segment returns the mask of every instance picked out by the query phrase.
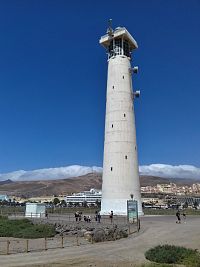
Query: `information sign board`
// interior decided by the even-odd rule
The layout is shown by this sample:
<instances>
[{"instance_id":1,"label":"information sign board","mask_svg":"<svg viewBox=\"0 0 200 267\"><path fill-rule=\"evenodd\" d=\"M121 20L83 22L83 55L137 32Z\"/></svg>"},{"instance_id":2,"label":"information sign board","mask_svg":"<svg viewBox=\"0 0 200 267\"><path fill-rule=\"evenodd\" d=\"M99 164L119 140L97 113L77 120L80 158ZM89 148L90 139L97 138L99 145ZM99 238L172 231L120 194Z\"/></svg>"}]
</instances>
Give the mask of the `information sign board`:
<instances>
[{"instance_id":1,"label":"information sign board","mask_svg":"<svg viewBox=\"0 0 200 267\"><path fill-rule=\"evenodd\" d=\"M138 218L138 208L137 201L135 200L127 200L127 218L129 223L133 223L137 222Z\"/></svg>"}]
</instances>

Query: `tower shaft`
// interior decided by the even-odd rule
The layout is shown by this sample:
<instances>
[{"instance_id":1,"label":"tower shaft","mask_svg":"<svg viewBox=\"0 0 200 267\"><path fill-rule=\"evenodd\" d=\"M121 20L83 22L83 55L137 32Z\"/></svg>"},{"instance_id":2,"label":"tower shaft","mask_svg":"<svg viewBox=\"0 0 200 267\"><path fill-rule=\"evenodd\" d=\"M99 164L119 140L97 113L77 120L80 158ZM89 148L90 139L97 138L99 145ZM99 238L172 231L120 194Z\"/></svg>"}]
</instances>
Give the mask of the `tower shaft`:
<instances>
[{"instance_id":1,"label":"tower shaft","mask_svg":"<svg viewBox=\"0 0 200 267\"><path fill-rule=\"evenodd\" d=\"M123 215L127 215L127 201L131 195L138 201L138 210L139 214L142 214L141 196L140 189L138 164L136 138L135 120L134 111L134 95L132 87L132 77L129 50L131 46L129 42L129 36L125 34L120 37L119 31L117 30L119 34L117 39L113 38L108 44L104 41L102 42L104 46L108 46L109 51L107 89L106 114L105 125L104 158L103 165L103 178L102 191L101 214L110 214L111 210L116 214Z\"/></svg>"}]
</instances>

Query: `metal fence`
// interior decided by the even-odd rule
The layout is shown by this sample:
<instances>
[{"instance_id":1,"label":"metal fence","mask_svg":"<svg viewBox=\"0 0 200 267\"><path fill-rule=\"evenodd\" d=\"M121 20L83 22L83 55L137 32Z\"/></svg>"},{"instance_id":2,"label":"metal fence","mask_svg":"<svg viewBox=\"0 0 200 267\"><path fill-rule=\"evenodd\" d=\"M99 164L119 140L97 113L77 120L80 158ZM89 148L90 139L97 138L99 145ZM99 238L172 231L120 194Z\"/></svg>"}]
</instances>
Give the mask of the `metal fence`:
<instances>
[{"instance_id":1,"label":"metal fence","mask_svg":"<svg viewBox=\"0 0 200 267\"><path fill-rule=\"evenodd\" d=\"M93 238L89 241L83 237L79 237L78 235L71 236L67 235L68 236L64 236L49 238L27 239L6 238L4 237L0 237L0 255L7 254L7 255L17 253L27 253L29 252L46 250L50 249L63 248L75 246L86 245L90 243L94 243ZM139 232L140 228L140 220L135 221L132 223L127 222L127 217L123 216L119 216L115 215L112 220L107 216L102 216L100 222L95 221L95 216L91 216L91 222L84 222L82 216L81 219L76 221L74 214L58 214L52 213L54 214L49 214L45 219L42 215L38 217L31 216L33 218L27 218L37 223L47 223L65 225L68 223L74 223L74 225L78 224L77 225L85 223L85 227L89 226L93 227L98 224L99 228L111 225L124 226L128 231L128 235ZM13 214L4 214L4 216L8 216L11 219L20 219L25 218L24 212L20 212Z\"/></svg>"},{"instance_id":2,"label":"metal fence","mask_svg":"<svg viewBox=\"0 0 200 267\"><path fill-rule=\"evenodd\" d=\"M97 222L94 214L82 214L82 216L77 218L75 216L73 213L64 214L56 213L50 213L46 216L44 216L44 213L31 213L26 217L29 219L37 220L38 222L45 220L45 221L62 223L71 222L83 222L84 220L84 216L85 216L90 219L90 222ZM127 224L127 218L126 216L122 216L114 215L112 219L108 216L101 216L100 223L105 224L115 224L120 225ZM11 219L19 219L26 218L24 212L17 212L15 213L11 212L7 212L0 215L7 217Z\"/></svg>"},{"instance_id":3,"label":"metal fence","mask_svg":"<svg viewBox=\"0 0 200 267\"><path fill-rule=\"evenodd\" d=\"M67 247L80 246L90 244L88 243L93 244L93 238L91 235L91 240L88 240L83 237L79 237L78 235L73 235L75 236L65 236L49 238L27 239L2 238L4 239L0 241L0 255L6 255L20 253L26 253L40 251L46 251L50 249L67 248ZM133 233L138 232L139 230L135 224L129 224L128 229L128 233L129 235Z\"/></svg>"},{"instance_id":4,"label":"metal fence","mask_svg":"<svg viewBox=\"0 0 200 267\"><path fill-rule=\"evenodd\" d=\"M70 247L75 246L86 245L89 243L86 239L76 236L65 237L61 236L63 237L46 238L32 239L16 239L12 238L1 240L0 241L0 255L6 255L20 253L27 253L37 251L45 251L50 249L54 249Z\"/></svg>"},{"instance_id":5,"label":"metal fence","mask_svg":"<svg viewBox=\"0 0 200 267\"><path fill-rule=\"evenodd\" d=\"M95 218L95 216L90 216L90 220L88 222L84 221L84 216L77 218L72 213L66 214L55 214L57 213L50 214L46 217L45 218L43 213L39 214L31 214L31 216L27 218L38 224L43 223L58 224L63 225L69 223L83 223L83 222L89 225L89 224L93 224L110 225L127 226L129 230L129 234L131 234L135 232L139 232L140 228L140 219L133 221L133 223L129 223L126 216L122 216L114 215L112 219L108 216L101 216L101 219L99 223ZM25 213L23 212L19 212L21 213L14 213L16 214L10 213L2 215L5 216L9 218L10 219L20 219L25 218ZM88 217L87 213L85 216Z\"/></svg>"}]
</instances>

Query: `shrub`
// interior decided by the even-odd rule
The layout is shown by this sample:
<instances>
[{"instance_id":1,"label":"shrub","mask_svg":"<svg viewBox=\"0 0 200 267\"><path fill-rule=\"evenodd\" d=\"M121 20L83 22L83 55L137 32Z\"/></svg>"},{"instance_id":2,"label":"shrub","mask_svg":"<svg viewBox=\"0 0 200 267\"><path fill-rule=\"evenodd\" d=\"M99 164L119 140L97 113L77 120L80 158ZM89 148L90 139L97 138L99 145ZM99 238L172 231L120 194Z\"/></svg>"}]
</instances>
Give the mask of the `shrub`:
<instances>
[{"instance_id":1,"label":"shrub","mask_svg":"<svg viewBox=\"0 0 200 267\"><path fill-rule=\"evenodd\" d=\"M7 219L7 216L0 215L0 220Z\"/></svg>"},{"instance_id":2,"label":"shrub","mask_svg":"<svg viewBox=\"0 0 200 267\"><path fill-rule=\"evenodd\" d=\"M188 249L183 247L167 245L160 245L148 250L145 254L145 256L148 260L159 263L178 264L185 264L188 266L196 266L196 267L200 266L200 256L197 250Z\"/></svg>"},{"instance_id":3,"label":"shrub","mask_svg":"<svg viewBox=\"0 0 200 267\"><path fill-rule=\"evenodd\" d=\"M10 220L6 218L0 218L0 236L2 237L6 237L25 238L34 238L51 237L55 235L55 231L54 226L50 225L36 224L35 225L30 221L28 219L16 220Z\"/></svg>"}]
</instances>

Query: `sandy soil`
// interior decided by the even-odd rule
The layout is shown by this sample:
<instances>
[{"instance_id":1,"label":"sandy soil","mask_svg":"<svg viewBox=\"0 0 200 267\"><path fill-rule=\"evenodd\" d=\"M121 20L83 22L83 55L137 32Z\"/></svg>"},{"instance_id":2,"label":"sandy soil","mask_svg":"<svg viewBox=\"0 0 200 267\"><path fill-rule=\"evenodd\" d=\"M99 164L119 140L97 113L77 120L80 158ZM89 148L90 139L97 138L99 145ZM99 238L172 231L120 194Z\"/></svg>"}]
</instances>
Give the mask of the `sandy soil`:
<instances>
[{"instance_id":1,"label":"sandy soil","mask_svg":"<svg viewBox=\"0 0 200 267\"><path fill-rule=\"evenodd\" d=\"M192 248L196 249L200 249L200 217L194 217L187 218L187 222L179 225L175 223L175 217L169 216L148 216L141 218L141 230L139 234L134 234L125 239L117 240L117 241L92 244L81 246L70 247L62 249L54 249L41 252L23 253L11 255L4 255L0 256L0 267L20 267L24 266L31 267L66 267L70 266L77 267L105 267L124 267L133 266L145 262L144 252L148 249L159 244L173 244Z\"/></svg>"}]
</instances>

